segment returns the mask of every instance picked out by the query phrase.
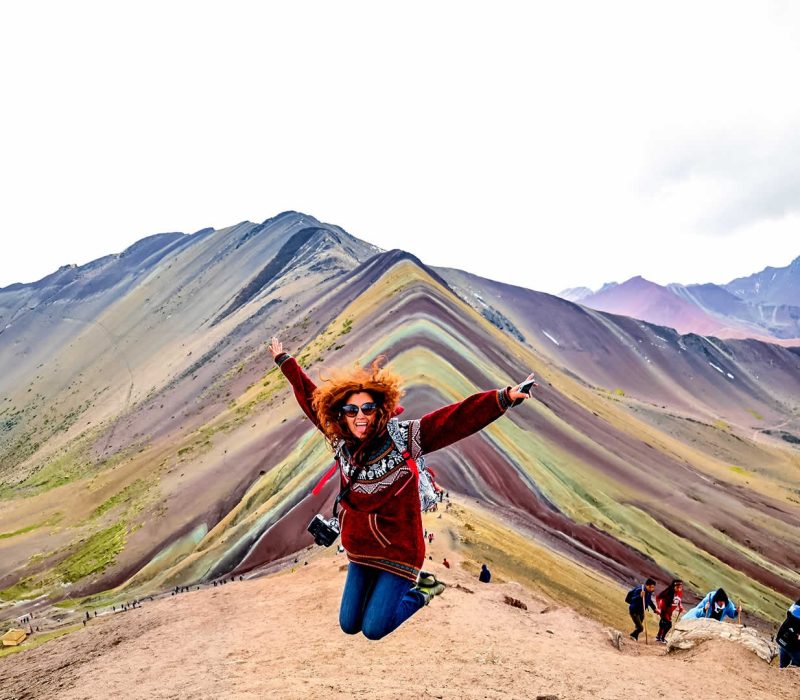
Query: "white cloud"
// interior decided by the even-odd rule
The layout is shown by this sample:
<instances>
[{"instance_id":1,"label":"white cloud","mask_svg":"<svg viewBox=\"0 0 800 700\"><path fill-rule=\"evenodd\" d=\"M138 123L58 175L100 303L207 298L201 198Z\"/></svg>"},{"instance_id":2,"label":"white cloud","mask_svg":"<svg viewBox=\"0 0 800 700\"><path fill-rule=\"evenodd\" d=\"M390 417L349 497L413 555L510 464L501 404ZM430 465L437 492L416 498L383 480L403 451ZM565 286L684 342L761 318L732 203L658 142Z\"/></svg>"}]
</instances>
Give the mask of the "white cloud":
<instances>
[{"instance_id":1,"label":"white cloud","mask_svg":"<svg viewBox=\"0 0 800 700\"><path fill-rule=\"evenodd\" d=\"M649 186L673 209L680 209L700 233L729 235L742 227L768 220L776 220L800 212L800 127L793 126L760 134L758 129L723 130L694 135L683 142L672 143L652 160L656 163Z\"/></svg>"},{"instance_id":2,"label":"white cloud","mask_svg":"<svg viewBox=\"0 0 800 700\"><path fill-rule=\"evenodd\" d=\"M800 111L793 72L798 62L798 11L788 3L674 3L658 7L636 3L369 3L363 2L290 4L181 2L119 5L95 2L8 4L0 12L0 59L5 67L3 128L0 132L0 227L13 251L0 259L0 285L39 278L64 263L84 263L155 232L227 226L244 219L261 220L287 209L302 210L385 248L404 247L430 264L449 265L546 291L643 274L657 281L698 281L753 272L755 260L781 265L800 253L792 193L797 177L794 124ZM729 232L726 255L710 256L719 231Z\"/></svg>"}]
</instances>

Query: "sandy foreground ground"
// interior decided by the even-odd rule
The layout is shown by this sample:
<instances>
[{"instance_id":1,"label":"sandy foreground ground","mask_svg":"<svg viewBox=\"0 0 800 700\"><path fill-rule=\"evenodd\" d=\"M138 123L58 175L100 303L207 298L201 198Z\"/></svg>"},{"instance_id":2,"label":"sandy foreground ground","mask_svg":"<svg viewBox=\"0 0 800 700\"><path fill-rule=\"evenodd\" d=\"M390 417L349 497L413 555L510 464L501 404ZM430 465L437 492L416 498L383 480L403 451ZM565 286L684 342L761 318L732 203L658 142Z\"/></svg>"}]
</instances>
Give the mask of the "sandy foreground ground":
<instances>
[{"instance_id":1,"label":"sandy foreground ground","mask_svg":"<svg viewBox=\"0 0 800 700\"><path fill-rule=\"evenodd\" d=\"M0 658L0 698L70 700L94 698L415 698L625 699L632 698L708 699L800 699L800 669L779 670L733 642L713 641L688 652L666 653L664 647L626 642L620 651L611 644L607 629L567 608L560 608L512 582L484 585L460 568L457 553L449 554L451 570L432 563L431 569L450 587L391 636L377 642L343 634L338 627L338 606L347 564L343 554L318 550L307 562L273 575L161 598L135 609L93 618L87 627L26 652ZM527 604L527 611L505 603L506 595Z\"/></svg>"}]
</instances>

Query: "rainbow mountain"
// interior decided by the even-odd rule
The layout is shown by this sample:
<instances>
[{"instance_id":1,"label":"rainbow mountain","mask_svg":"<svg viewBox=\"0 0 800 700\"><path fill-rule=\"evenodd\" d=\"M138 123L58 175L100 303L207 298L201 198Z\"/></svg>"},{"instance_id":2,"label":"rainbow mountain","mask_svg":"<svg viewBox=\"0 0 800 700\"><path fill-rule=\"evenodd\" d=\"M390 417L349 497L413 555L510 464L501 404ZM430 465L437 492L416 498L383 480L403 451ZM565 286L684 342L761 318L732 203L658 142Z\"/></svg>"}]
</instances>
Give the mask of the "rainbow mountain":
<instances>
[{"instance_id":1,"label":"rainbow mountain","mask_svg":"<svg viewBox=\"0 0 800 700\"><path fill-rule=\"evenodd\" d=\"M316 381L324 381L326 368L385 357L406 380L405 414L414 417L474 392L519 382L532 369L541 383L537 396L482 432L428 458L441 483L470 512L458 544L477 561L489 560L603 619L626 585L648 574L662 581L681 575L695 597L721 585L742 601L753 620L778 621L800 584L800 350L755 340L718 340L597 311L560 298L453 270L426 266L408 251L384 251L303 213L286 212L259 224L245 222L225 229L151 236L123 251L81 267L67 266L36 283L0 288L0 617L10 618L29 608L113 600L260 570L297 555L312 543L304 528L314 514L329 509L337 487L332 479L317 497L310 492L332 461L330 451L297 406L264 343L277 334Z\"/></svg>"}]
</instances>

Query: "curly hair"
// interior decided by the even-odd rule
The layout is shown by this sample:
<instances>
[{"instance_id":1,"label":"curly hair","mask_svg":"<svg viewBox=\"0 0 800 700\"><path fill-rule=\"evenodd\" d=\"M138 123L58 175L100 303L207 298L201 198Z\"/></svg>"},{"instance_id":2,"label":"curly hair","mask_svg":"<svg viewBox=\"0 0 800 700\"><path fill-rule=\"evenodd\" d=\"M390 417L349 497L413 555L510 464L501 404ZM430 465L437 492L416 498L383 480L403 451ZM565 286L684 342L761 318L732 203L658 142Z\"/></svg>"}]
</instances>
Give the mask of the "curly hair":
<instances>
[{"instance_id":1,"label":"curly hair","mask_svg":"<svg viewBox=\"0 0 800 700\"><path fill-rule=\"evenodd\" d=\"M381 366L386 357L380 356L367 367L356 366L350 369L333 371L331 378L323 379L313 394L312 405L328 443L333 446L340 441L344 441L348 448L353 448L356 442L345 421L340 410L349 396L362 391L370 394L378 405L375 421L363 444L367 443L371 437L383 431L399 404L399 400L403 394L400 377Z\"/></svg>"}]
</instances>

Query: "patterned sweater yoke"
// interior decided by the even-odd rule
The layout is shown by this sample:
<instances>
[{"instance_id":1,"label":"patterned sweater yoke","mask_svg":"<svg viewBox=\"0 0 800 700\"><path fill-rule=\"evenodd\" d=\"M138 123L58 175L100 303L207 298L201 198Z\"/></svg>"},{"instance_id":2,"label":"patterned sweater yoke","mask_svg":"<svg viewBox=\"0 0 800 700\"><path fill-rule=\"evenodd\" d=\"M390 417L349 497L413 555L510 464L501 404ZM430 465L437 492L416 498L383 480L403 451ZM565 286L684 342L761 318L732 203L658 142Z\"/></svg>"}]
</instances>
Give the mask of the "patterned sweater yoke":
<instances>
[{"instance_id":1,"label":"patterned sweater yoke","mask_svg":"<svg viewBox=\"0 0 800 700\"><path fill-rule=\"evenodd\" d=\"M366 457L364 464L358 472L355 482L351 484L352 492L373 495L390 488L399 480L407 476L410 471L401 451L407 448L420 469L425 465L419 438L419 420L401 421L390 419L384 435L377 438L374 445ZM335 448L336 458L340 464L343 477L348 483L358 468L352 462L343 442L339 442Z\"/></svg>"}]
</instances>

